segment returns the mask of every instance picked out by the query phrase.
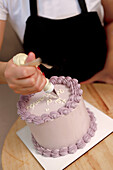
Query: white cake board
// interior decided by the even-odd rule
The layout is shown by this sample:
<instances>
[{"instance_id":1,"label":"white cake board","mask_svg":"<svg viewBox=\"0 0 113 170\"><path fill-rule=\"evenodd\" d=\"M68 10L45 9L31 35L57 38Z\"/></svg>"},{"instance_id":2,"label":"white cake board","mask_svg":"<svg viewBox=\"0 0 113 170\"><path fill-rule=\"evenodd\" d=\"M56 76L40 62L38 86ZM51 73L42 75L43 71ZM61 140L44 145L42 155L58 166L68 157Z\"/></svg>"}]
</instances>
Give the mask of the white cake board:
<instances>
[{"instance_id":1,"label":"white cake board","mask_svg":"<svg viewBox=\"0 0 113 170\"><path fill-rule=\"evenodd\" d=\"M69 154L65 156L63 156L56 158L51 158L42 156L38 154L37 154L36 150L35 150L31 140L31 134L28 126L26 126L17 132L17 134L19 137L27 147L33 155L42 166L45 170L61 170L63 169L73 162L78 158L88 151L89 150L103 139L109 135L109 134L113 132L113 119L109 117L99 110L90 104L85 101L86 107L88 107L94 114L96 118L97 122L97 130L94 137L90 139L92 140L88 143L86 145L83 149L78 149L76 153L74 154Z\"/></svg>"}]
</instances>

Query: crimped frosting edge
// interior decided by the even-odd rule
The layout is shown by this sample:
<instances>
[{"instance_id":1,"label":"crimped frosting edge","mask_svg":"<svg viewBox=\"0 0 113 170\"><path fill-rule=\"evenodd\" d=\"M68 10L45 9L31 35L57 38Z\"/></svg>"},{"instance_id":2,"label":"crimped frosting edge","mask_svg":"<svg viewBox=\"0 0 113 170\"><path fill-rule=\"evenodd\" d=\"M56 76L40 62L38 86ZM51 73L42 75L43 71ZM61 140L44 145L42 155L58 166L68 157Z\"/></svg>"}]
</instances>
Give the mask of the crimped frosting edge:
<instances>
[{"instance_id":1,"label":"crimped frosting edge","mask_svg":"<svg viewBox=\"0 0 113 170\"><path fill-rule=\"evenodd\" d=\"M87 107L88 114L89 112L90 121L90 125L88 129L86 134L84 134L84 135L81 139L77 141L77 143L72 144L66 147L63 147L59 149L55 148L57 149L51 149L53 150L46 148L42 147L44 146L39 145L37 141L35 139L33 135L32 136L32 141L35 148L38 154L40 154L46 157L51 157L55 158L60 156L64 156L68 154L73 154L78 150L76 149L81 149L85 147L86 143L90 142L91 138L95 135L95 132L97 129L96 119L93 113L94 112L91 112Z\"/></svg>"},{"instance_id":2,"label":"crimped frosting edge","mask_svg":"<svg viewBox=\"0 0 113 170\"><path fill-rule=\"evenodd\" d=\"M41 116L37 116L33 114L30 114L30 113L26 108L27 103L30 99L31 97L35 95L36 94L26 95L21 95L19 100L17 104L17 112L19 116L20 116L22 120L24 120L29 123L33 123L38 125L52 120L57 118L63 115L65 115L69 114L72 110L76 108L77 104L80 102L81 98L83 92L81 88L80 90L80 84L78 84L78 80L76 79L72 79L72 78L68 76L66 77L62 76L58 77L56 76L52 76L50 79L50 83L51 81L54 85L57 84L63 84L67 86L70 90L70 94L69 98L66 103L65 106L60 108L56 111L51 111L48 115L47 113L43 113Z\"/></svg>"}]
</instances>

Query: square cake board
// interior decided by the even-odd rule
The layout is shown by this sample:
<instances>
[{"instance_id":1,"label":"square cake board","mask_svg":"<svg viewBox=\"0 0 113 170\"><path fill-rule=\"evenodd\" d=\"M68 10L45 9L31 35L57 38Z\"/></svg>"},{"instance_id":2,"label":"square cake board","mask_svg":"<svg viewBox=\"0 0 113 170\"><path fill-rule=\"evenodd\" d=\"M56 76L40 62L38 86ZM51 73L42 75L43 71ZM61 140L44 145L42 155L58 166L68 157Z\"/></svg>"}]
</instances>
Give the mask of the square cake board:
<instances>
[{"instance_id":1,"label":"square cake board","mask_svg":"<svg viewBox=\"0 0 113 170\"><path fill-rule=\"evenodd\" d=\"M101 111L96 108L87 102L85 100L85 105L93 112L95 117L96 117L97 127L97 131L95 132L95 136L90 139L92 140L88 143L86 145L83 149L78 149L76 153L73 154L69 154L65 156L63 156L56 158L45 157L37 153L35 149L34 148L31 138L31 134L30 130L28 126L26 126L18 131L17 132L18 137L20 138L30 151L36 159L42 166L45 170L61 170L63 169L73 162L89 150L106 137L111 133L113 132L113 119L109 117Z\"/></svg>"}]
</instances>

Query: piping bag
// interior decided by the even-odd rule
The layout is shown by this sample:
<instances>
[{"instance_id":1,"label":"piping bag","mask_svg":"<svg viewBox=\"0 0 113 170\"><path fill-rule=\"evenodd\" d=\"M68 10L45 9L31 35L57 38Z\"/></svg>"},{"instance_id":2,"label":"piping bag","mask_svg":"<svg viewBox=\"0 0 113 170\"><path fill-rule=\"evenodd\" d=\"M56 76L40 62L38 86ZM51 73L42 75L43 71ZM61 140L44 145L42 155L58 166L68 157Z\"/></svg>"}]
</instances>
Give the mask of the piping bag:
<instances>
[{"instance_id":1,"label":"piping bag","mask_svg":"<svg viewBox=\"0 0 113 170\"><path fill-rule=\"evenodd\" d=\"M38 58L30 62L26 63L25 62L28 56L29 55L27 55L24 53L20 53L16 55L13 57L13 63L19 66L19 65L26 66L36 66L37 67L41 64L47 68L50 69L52 68L52 66L42 63L42 62L41 58ZM47 82L43 90L47 93L49 93L53 96L58 97L58 96L55 90L54 85L50 82L49 81L46 77Z\"/></svg>"}]
</instances>

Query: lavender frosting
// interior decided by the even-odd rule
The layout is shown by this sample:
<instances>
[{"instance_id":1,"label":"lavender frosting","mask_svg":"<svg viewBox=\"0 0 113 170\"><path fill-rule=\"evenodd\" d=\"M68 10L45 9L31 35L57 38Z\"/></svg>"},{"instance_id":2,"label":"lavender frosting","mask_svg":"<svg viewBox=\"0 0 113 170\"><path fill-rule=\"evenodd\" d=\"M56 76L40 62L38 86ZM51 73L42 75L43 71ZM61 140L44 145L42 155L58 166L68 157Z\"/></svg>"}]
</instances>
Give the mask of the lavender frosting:
<instances>
[{"instance_id":1,"label":"lavender frosting","mask_svg":"<svg viewBox=\"0 0 113 170\"><path fill-rule=\"evenodd\" d=\"M29 123L33 123L37 125L42 124L46 122L52 121L52 120L56 119L61 116L64 115L64 116L72 112L72 110L76 108L81 99L82 93L83 92L81 88L80 90L80 84L78 84L78 80L77 79L73 79L70 77L63 77L65 76L56 77L58 76L54 76L50 78L50 83L51 81L54 85L57 84L62 84L69 88L70 94L69 98L66 102L64 106L60 108L56 111L51 111L48 115L47 113L43 113L41 116L37 116L33 114L30 113L27 109L27 104L31 97L35 95L35 94L23 96L22 94L20 97L20 99L17 104L18 114L21 118L23 120L24 120ZM32 140L36 150L40 154L47 157L56 157L63 156L67 154L72 154L76 152L77 150L82 148L90 141L91 137L93 137L97 128L96 119L94 116L94 115L87 107L87 111L89 115L90 121L90 125L88 129L86 134L84 134L84 136L75 143L71 145L57 149L58 148L51 150L40 145L38 143L35 139L33 135L32 136Z\"/></svg>"},{"instance_id":2,"label":"lavender frosting","mask_svg":"<svg viewBox=\"0 0 113 170\"><path fill-rule=\"evenodd\" d=\"M18 114L21 118L23 120L24 120L29 123L33 123L38 125L52 120L57 118L63 115L65 115L69 114L72 110L76 108L77 104L80 102L82 94L82 89L80 89L80 84L78 84L78 80L76 79L72 79L72 78L68 76L69 77L59 76L61 77L54 76L50 78L50 82L54 84L62 84L68 87L70 91L70 96L66 103L64 104L66 105L56 111L53 111L48 114L46 113L44 113L40 116L38 116L31 114L30 113L27 109L27 104L31 97L35 95L36 94L27 95L23 96L22 94L20 97L20 99L17 104Z\"/></svg>"},{"instance_id":3,"label":"lavender frosting","mask_svg":"<svg viewBox=\"0 0 113 170\"><path fill-rule=\"evenodd\" d=\"M95 132L97 129L96 119L95 118L93 113L88 109L87 110L89 114L90 120L90 125L89 129L88 129L86 134L79 140L75 143L66 147L63 147L59 149L54 149L52 150L45 148L38 144L38 143L35 139L33 135L32 136L32 141L34 145L34 146L38 153L42 155L47 157L51 157L55 158L60 156L64 156L68 154L72 154L76 152L78 148L79 149L83 149L81 148L85 147L86 143L90 142L92 136L93 137L95 133Z\"/></svg>"}]
</instances>

